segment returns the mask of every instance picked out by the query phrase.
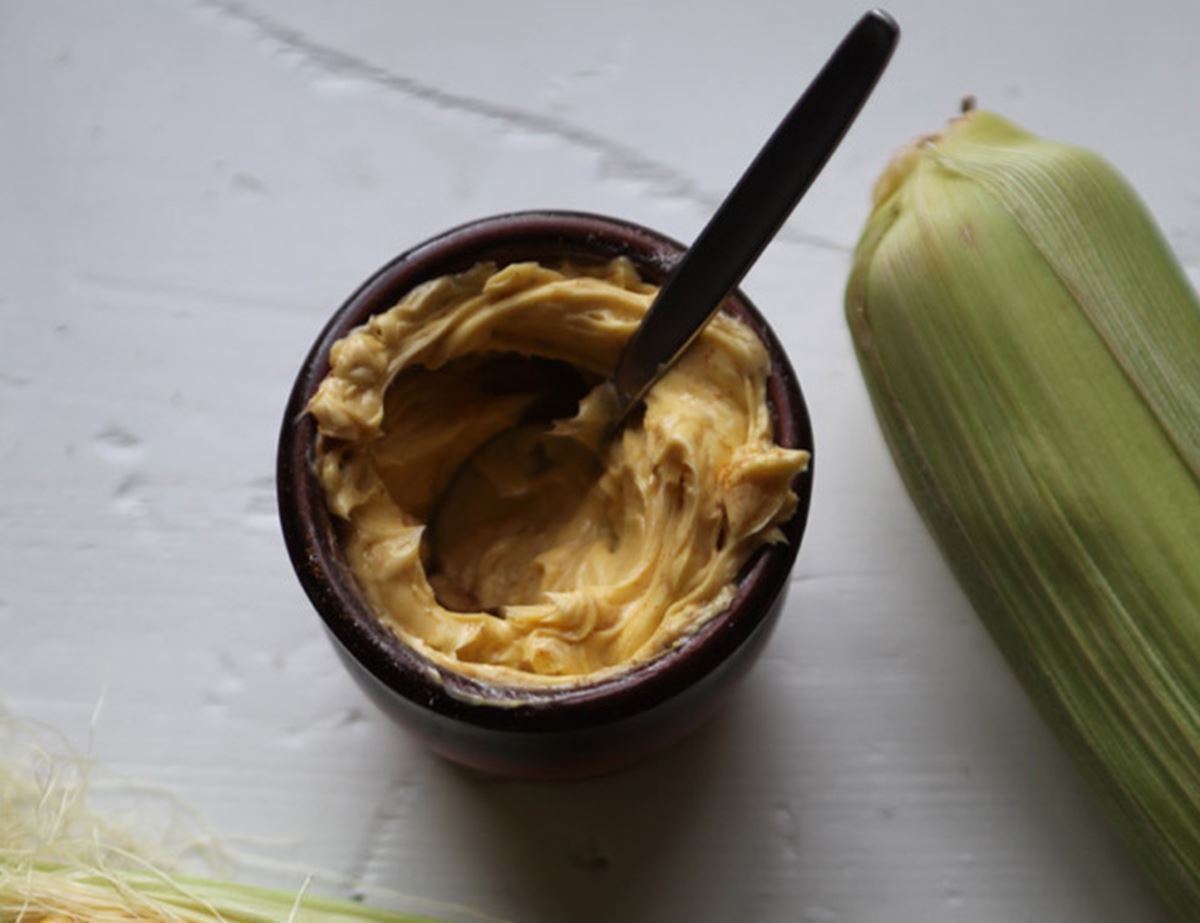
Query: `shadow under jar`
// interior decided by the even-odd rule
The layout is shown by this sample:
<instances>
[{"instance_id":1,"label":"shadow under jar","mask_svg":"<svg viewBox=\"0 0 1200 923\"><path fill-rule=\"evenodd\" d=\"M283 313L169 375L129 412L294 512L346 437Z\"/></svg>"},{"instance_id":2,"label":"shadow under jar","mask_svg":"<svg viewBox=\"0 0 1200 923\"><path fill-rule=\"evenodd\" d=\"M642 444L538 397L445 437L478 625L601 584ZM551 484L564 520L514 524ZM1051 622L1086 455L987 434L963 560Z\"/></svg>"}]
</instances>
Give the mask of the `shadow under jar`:
<instances>
[{"instance_id":1,"label":"shadow under jar","mask_svg":"<svg viewBox=\"0 0 1200 923\"><path fill-rule=\"evenodd\" d=\"M478 770L513 777L550 779L593 775L626 766L686 735L714 711L759 655L781 611L811 502L812 464L792 484L799 501L792 516L780 528L787 542L760 546L741 570L732 603L677 645L647 661L600 680L564 687L515 687L482 682L434 663L402 640L378 619L362 596L340 546L340 523L329 509L324 488L315 474L316 421L304 411L328 372L332 344L376 314L389 310L419 283L465 271L480 262L605 262L617 257L628 257L646 282L661 284L686 248L654 231L617 219L571 212L535 211L489 217L451 230L402 254L377 272L335 313L304 360L287 405L278 448L277 489L282 530L295 571L350 674L381 709L443 757ZM772 365L765 387L777 444L812 451L811 425L796 377L779 342L761 315L739 291L730 296L722 308L749 326L765 345Z\"/></svg>"}]
</instances>

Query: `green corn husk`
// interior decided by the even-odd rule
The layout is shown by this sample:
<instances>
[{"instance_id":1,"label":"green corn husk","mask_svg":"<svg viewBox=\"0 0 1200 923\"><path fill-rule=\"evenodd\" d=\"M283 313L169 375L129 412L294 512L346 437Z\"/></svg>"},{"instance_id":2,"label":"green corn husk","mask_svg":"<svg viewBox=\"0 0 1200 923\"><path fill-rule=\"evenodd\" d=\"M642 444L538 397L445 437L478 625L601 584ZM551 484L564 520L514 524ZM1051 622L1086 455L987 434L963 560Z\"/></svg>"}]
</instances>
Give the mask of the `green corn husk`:
<instances>
[{"instance_id":1,"label":"green corn husk","mask_svg":"<svg viewBox=\"0 0 1200 923\"><path fill-rule=\"evenodd\" d=\"M1085 150L1037 139L994 114L975 110L899 154L876 186L873 211L857 249L846 298L847 317L874 407L909 491L975 608L1036 703L1094 782L1127 839L1180 919L1200 920L1200 302L1136 194L1110 166Z\"/></svg>"},{"instance_id":2,"label":"green corn husk","mask_svg":"<svg viewBox=\"0 0 1200 923\"><path fill-rule=\"evenodd\" d=\"M8 923L437 923L434 919L374 909L348 902L329 900L227 882L133 872L126 869L114 871L47 865L15 872L0 865L0 919Z\"/></svg>"}]
</instances>

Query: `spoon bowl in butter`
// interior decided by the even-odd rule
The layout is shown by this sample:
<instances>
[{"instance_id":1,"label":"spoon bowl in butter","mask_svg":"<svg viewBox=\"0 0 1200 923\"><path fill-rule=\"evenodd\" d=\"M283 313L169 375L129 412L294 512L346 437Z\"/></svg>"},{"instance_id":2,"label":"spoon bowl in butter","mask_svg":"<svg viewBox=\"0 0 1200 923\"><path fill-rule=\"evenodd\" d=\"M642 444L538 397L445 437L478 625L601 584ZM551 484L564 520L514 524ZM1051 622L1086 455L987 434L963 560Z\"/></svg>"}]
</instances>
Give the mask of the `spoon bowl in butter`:
<instances>
[{"instance_id":1,"label":"spoon bowl in butter","mask_svg":"<svg viewBox=\"0 0 1200 923\"><path fill-rule=\"evenodd\" d=\"M679 361L758 258L820 172L863 106L891 57L900 31L889 15L874 9L861 18L779 125L661 287L637 327L620 352L607 379L587 396L587 406L569 421L526 420L489 438L462 462L431 515L423 549L439 604L450 610L505 616L506 606L530 605L542 594L540 563L555 548L560 536L576 537L578 523L609 520L600 509L581 514L597 497L591 486L604 472L607 446L653 386Z\"/></svg>"}]
</instances>

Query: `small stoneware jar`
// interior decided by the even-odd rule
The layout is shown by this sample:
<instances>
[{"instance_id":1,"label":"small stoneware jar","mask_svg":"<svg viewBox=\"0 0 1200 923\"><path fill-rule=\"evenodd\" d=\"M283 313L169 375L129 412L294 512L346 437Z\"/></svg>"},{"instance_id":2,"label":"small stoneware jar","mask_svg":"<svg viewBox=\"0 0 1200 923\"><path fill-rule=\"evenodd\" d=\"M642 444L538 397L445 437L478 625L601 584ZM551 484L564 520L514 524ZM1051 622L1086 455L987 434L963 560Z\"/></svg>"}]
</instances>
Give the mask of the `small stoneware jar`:
<instances>
[{"instance_id":1,"label":"small stoneware jar","mask_svg":"<svg viewBox=\"0 0 1200 923\"><path fill-rule=\"evenodd\" d=\"M450 230L401 254L371 277L337 310L312 347L297 376L284 417L277 458L278 503L284 537L296 573L347 669L375 703L432 749L450 760L491 773L524 778L566 778L600 773L625 766L689 733L720 705L760 653L779 616L810 507L813 464L792 485L800 502L782 529L787 541L761 547L741 570L733 603L678 645L648 661L599 681L563 688L515 688L483 683L432 663L382 625L365 603L339 545L338 528L314 471L316 426L304 410L329 370L329 351L336 341L375 315L391 308L417 285L440 276L461 272L482 261L603 261L627 256L647 281L661 284L684 252L684 246L651 230L620 220L581 213L536 211L490 217ZM735 291L723 308L754 329L767 348L773 366L766 386L777 442L784 447L813 449L810 421L793 369L771 328L744 295Z\"/></svg>"}]
</instances>

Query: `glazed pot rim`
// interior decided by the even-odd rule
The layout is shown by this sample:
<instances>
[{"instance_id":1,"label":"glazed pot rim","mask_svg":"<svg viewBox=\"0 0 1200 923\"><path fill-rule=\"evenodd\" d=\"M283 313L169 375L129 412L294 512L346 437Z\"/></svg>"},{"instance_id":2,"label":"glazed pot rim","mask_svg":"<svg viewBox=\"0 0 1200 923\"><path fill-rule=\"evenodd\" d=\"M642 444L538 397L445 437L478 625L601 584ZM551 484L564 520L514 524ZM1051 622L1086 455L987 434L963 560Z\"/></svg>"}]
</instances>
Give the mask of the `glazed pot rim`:
<instances>
[{"instance_id":1,"label":"glazed pot rim","mask_svg":"<svg viewBox=\"0 0 1200 923\"><path fill-rule=\"evenodd\" d=\"M315 341L297 375L283 419L277 454L277 493L281 525L289 556L304 590L336 642L385 687L438 714L486 728L535 733L603 724L645 711L679 693L712 672L755 631L786 584L802 538L811 501L812 462L793 484L798 500L795 512L781 528L787 542L760 547L742 570L733 602L673 647L646 662L595 681L568 686L530 687L485 683L438 665L404 642L373 614L359 593L352 573L340 554L335 525L314 470L315 422L304 410L329 369L328 354L333 343L377 313L389 309L418 284L492 259L501 264L552 257L601 260L627 255L647 280L660 284L686 249L677 241L630 221L579 211L537 210L499 214L458 225L401 253L374 273L336 310ZM778 444L812 450L811 424L793 369L772 330L751 302L737 289L723 307L753 328L768 350L773 366L766 385Z\"/></svg>"}]
</instances>

